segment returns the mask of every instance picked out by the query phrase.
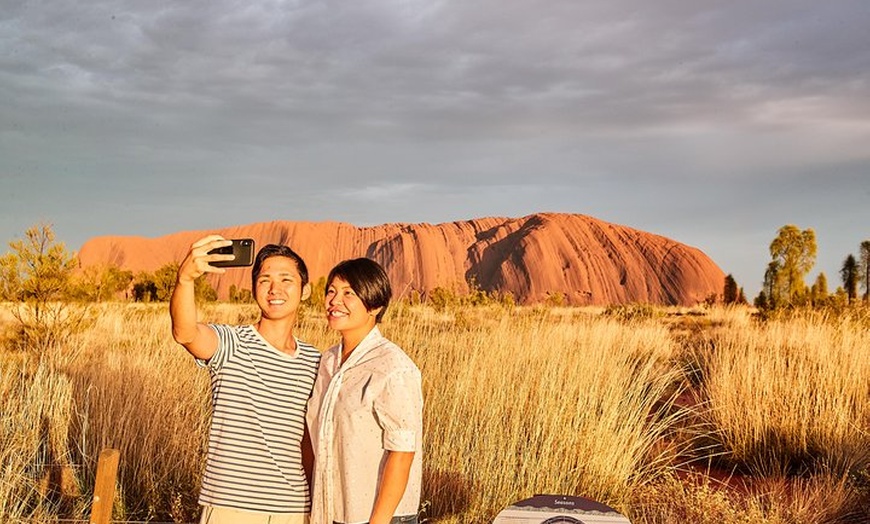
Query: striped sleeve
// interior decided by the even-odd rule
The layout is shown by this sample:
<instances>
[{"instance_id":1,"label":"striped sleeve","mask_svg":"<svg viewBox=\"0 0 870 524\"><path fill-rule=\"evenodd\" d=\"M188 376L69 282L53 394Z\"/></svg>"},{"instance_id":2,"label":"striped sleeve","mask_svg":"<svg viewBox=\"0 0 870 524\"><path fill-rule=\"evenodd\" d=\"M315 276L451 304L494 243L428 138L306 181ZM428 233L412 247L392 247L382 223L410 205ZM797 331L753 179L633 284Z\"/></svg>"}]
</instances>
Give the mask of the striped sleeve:
<instances>
[{"instance_id":1,"label":"striped sleeve","mask_svg":"<svg viewBox=\"0 0 870 524\"><path fill-rule=\"evenodd\" d=\"M195 361L199 367L206 368L213 372L219 371L231 356L239 342L237 333L233 326L221 324L208 324L209 327L214 330L218 338L218 345L213 356L208 360L196 358Z\"/></svg>"}]
</instances>

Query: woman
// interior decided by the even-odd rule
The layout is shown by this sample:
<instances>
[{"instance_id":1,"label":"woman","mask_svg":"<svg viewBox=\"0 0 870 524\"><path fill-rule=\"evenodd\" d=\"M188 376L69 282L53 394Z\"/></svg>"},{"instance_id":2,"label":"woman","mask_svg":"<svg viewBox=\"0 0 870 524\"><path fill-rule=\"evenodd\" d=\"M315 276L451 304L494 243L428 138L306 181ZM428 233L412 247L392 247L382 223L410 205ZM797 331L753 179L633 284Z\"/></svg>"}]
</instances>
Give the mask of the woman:
<instances>
[{"instance_id":1,"label":"woman","mask_svg":"<svg viewBox=\"0 0 870 524\"><path fill-rule=\"evenodd\" d=\"M325 295L326 314L329 326L341 334L341 342L323 354L308 410L307 419L315 451L315 471L312 495L311 524L361 524L416 523L420 498L422 439L422 392L420 371L407 355L396 345L383 337L377 325L382 319L392 294L389 279L381 266L370 259L359 258L341 262L329 273Z\"/></svg>"}]
</instances>

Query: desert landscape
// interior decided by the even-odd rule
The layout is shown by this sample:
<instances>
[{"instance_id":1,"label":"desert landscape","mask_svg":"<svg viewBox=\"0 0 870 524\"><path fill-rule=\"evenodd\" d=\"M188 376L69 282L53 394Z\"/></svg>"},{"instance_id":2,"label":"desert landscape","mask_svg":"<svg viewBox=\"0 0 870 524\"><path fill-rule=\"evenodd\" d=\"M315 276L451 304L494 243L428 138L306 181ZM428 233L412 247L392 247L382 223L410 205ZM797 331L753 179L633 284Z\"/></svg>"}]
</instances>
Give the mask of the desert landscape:
<instances>
[{"instance_id":1,"label":"desert landscape","mask_svg":"<svg viewBox=\"0 0 870 524\"><path fill-rule=\"evenodd\" d=\"M324 350L338 341L324 320L325 277L338 261L366 256L385 266L394 294L381 331L405 349L422 371L424 406L422 523L491 524L503 509L536 496L586 498L611 507L635 524L870 524L870 65L868 0L743 2L678 0L400 1L265 0L185 2L3 1L0 39L0 524L91 523L91 513L109 509L115 524L192 524L199 519L197 503L211 417L209 377L172 338L168 308L181 262L194 241L212 233L243 242L288 244L306 259L313 293L299 310L298 336ZM252 299L250 266L197 278L192 285L199 320L251 324L261 311ZM95 503L98 458L104 450L120 459L116 479L99 475L99 484L118 488Z\"/></svg>"},{"instance_id":2,"label":"desert landscape","mask_svg":"<svg viewBox=\"0 0 870 524\"><path fill-rule=\"evenodd\" d=\"M361 229L335 224L276 224L226 230L227 236L253 236L261 243L298 239L302 251L322 242L342 258L357 248L382 259L394 278L427 283L392 304L381 329L408 352L422 370L425 404L423 522L485 524L507 505L539 493L583 496L612 506L635 523L857 523L870 521L870 313L866 304L760 310L746 304L722 304L722 271L699 251L663 238L573 215L535 215L507 222L491 219L435 226L395 225ZM0 304L0 464L0 522L67 522L88 519L98 454L106 448L119 449L121 458L113 517L116 522L196 522L196 499L209 418L209 378L171 337L166 303L123 300L124 292L102 301L8 302ZM89 275L87 268L150 258L145 271L177 258L201 232L189 232L158 241L99 237L82 248L80 274ZM316 293L299 314L300 337L323 349L335 343ZM200 319L209 322L245 323L257 320L256 305L213 300L200 303ZM594 289L591 298L613 293L610 304L571 304L571 289ZM313 277L333 260L312 256ZM245 285L244 270L236 270L232 284ZM655 268L673 268L657 278L649 273ZM466 287L446 287L463 275ZM475 287L496 282L517 287ZM469 260L490 260L478 268Z\"/></svg>"},{"instance_id":3,"label":"desert landscape","mask_svg":"<svg viewBox=\"0 0 870 524\"><path fill-rule=\"evenodd\" d=\"M504 506L537 493L573 494L602 501L638 523L692 522L765 523L864 522L870 517L870 433L868 315L833 318L812 313L758 323L747 308L566 308L487 305L442 309L394 304L383 326L386 333L409 351L424 373L425 471L422 516L430 523L489 523ZM103 448L120 449L119 495L114 508L115 521L194 522L197 517L196 496L208 418L208 379L171 337L164 304L100 304L92 328L43 353L2 350L2 481L0 485L0 520L7 522L54 522L87 517L96 458ZM203 320L244 323L256 317L256 306L219 304L202 307ZM308 309L299 323L303 337L322 348L335 342L318 310Z\"/></svg>"}]
</instances>

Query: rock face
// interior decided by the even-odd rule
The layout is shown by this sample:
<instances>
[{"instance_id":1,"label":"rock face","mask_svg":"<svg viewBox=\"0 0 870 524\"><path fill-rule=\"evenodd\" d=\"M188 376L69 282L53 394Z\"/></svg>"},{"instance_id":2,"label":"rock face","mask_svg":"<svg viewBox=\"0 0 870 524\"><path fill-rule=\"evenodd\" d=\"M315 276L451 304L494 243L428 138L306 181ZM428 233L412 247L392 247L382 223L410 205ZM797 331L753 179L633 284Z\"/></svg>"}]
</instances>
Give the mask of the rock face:
<instances>
[{"instance_id":1,"label":"rock face","mask_svg":"<svg viewBox=\"0 0 870 524\"><path fill-rule=\"evenodd\" d=\"M564 303L575 305L603 305L635 302L670 305L694 305L712 294L722 294L725 273L701 251L667 238L577 214L540 213L520 218L485 218L441 224L388 224L372 227L357 227L343 223L325 222L319 223L278 221L231 227L217 230L182 232L158 238L106 236L87 240L79 254L81 265L112 264L134 272L152 271L168 263L181 261L194 241L213 232L228 238L252 237L259 248L268 243L287 243L306 260L312 282L327 274L334 264L344 259L365 256L381 262L392 280L395 296L407 296L414 291L423 295L439 286L464 294L472 281L483 290L511 292L518 302L527 304L545 301L553 294L562 294ZM222 299L227 297L230 285L250 289L250 267L207 277Z\"/></svg>"}]
</instances>

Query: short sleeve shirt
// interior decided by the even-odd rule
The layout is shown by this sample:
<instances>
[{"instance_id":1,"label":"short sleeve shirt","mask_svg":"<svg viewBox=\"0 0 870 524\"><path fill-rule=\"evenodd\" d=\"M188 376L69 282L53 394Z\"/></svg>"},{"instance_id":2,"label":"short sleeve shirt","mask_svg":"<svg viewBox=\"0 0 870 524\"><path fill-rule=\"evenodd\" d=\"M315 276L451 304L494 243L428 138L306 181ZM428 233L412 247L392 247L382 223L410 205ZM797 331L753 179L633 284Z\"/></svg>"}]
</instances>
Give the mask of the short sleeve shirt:
<instances>
[{"instance_id":1,"label":"short sleeve shirt","mask_svg":"<svg viewBox=\"0 0 870 524\"><path fill-rule=\"evenodd\" d=\"M320 352L312 346L297 340L296 355L288 355L269 344L253 326L210 325L218 335L219 345L211 360L196 362L210 370L213 407L206 462L199 499L199 504L268 513L306 513L311 511L307 480L302 466L301 445L305 422L305 413L320 359Z\"/></svg>"}]
</instances>

